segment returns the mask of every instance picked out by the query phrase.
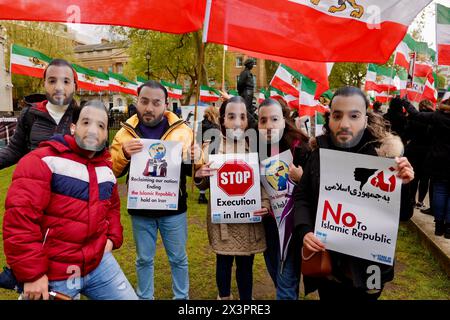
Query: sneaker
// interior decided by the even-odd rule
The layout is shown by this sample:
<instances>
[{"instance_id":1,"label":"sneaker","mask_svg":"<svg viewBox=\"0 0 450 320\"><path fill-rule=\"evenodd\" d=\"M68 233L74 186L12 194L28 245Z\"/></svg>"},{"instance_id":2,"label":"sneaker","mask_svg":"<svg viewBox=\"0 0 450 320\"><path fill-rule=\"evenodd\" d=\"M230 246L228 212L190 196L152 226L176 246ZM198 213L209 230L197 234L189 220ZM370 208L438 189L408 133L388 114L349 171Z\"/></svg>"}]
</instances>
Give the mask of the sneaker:
<instances>
[{"instance_id":1,"label":"sneaker","mask_svg":"<svg viewBox=\"0 0 450 320\"><path fill-rule=\"evenodd\" d=\"M431 208L426 208L428 209L424 209L420 210L421 213L429 215L434 216L433 212L432 212Z\"/></svg>"},{"instance_id":2,"label":"sneaker","mask_svg":"<svg viewBox=\"0 0 450 320\"><path fill-rule=\"evenodd\" d=\"M198 203L201 204L207 204L208 202L207 198L206 198L205 194L200 194L198 199Z\"/></svg>"}]
</instances>

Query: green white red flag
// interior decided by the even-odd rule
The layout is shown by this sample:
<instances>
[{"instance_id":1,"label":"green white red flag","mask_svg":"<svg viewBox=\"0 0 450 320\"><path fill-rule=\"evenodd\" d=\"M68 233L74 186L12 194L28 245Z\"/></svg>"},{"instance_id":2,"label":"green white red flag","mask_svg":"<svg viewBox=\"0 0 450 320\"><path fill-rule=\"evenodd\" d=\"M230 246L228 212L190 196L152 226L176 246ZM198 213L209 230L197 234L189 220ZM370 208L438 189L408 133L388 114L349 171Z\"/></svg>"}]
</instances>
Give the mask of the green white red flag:
<instances>
[{"instance_id":1,"label":"green white red flag","mask_svg":"<svg viewBox=\"0 0 450 320\"><path fill-rule=\"evenodd\" d=\"M130 80L120 74L116 74L111 72L109 74L108 72L109 78L109 90L115 92L119 92L124 93L126 94L137 95L137 87L138 87L137 83Z\"/></svg>"},{"instance_id":2,"label":"green white red flag","mask_svg":"<svg viewBox=\"0 0 450 320\"><path fill-rule=\"evenodd\" d=\"M29 76L33 77L42 78L45 69L52 59L46 55L38 51L20 46L14 43L11 48L11 73Z\"/></svg>"},{"instance_id":3,"label":"green white red flag","mask_svg":"<svg viewBox=\"0 0 450 320\"><path fill-rule=\"evenodd\" d=\"M365 90L370 91L372 90L378 92L378 93L386 91L391 91L396 90L393 79L395 75L395 69L386 67L374 64L368 64L368 68L366 76Z\"/></svg>"},{"instance_id":4,"label":"green white red flag","mask_svg":"<svg viewBox=\"0 0 450 320\"><path fill-rule=\"evenodd\" d=\"M161 84L167 89L169 97L175 99L181 99L182 95L182 86L174 83L167 82L163 80L161 80Z\"/></svg>"},{"instance_id":5,"label":"green white red flag","mask_svg":"<svg viewBox=\"0 0 450 320\"><path fill-rule=\"evenodd\" d=\"M53 22L114 25L118 25L144 29L148 29L171 33L184 33L196 31L202 28L205 9L205 0L172 0L168 1L150 0L135 0L131 1L115 0L102 1L98 0L63 0L44 2L40 0L0 0L0 20L48 21Z\"/></svg>"},{"instance_id":6,"label":"green white red flag","mask_svg":"<svg viewBox=\"0 0 450 320\"><path fill-rule=\"evenodd\" d=\"M214 102L219 100L220 96L220 92L216 89L205 85L201 85L200 96L200 100L204 102Z\"/></svg>"},{"instance_id":7,"label":"green white red flag","mask_svg":"<svg viewBox=\"0 0 450 320\"><path fill-rule=\"evenodd\" d=\"M109 91L109 76L105 73L90 69L74 64L72 65L77 74L77 84L79 89L87 90L92 91Z\"/></svg>"},{"instance_id":8,"label":"green white red flag","mask_svg":"<svg viewBox=\"0 0 450 320\"><path fill-rule=\"evenodd\" d=\"M408 27L416 16L432 0L393 0L389 1L383 0L333 1L308 0L229 0L208 2L205 18L204 41L227 45L247 50L251 50L272 55L309 61L336 62L372 62L381 64L387 61L406 33Z\"/></svg>"},{"instance_id":9,"label":"green white red flag","mask_svg":"<svg viewBox=\"0 0 450 320\"><path fill-rule=\"evenodd\" d=\"M270 84L273 87L281 91L285 94L284 98L290 107L298 109L300 115L314 115L315 110L323 112L320 102L314 97L316 96L317 84L309 78L294 70L284 65L280 64Z\"/></svg>"},{"instance_id":10,"label":"green white red flag","mask_svg":"<svg viewBox=\"0 0 450 320\"><path fill-rule=\"evenodd\" d=\"M136 80L137 86L139 87L144 84L144 83L148 81L148 80L142 77L138 76L137 75Z\"/></svg>"},{"instance_id":11,"label":"green white red flag","mask_svg":"<svg viewBox=\"0 0 450 320\"><path fill-rule=\"evenodd\" d=\"M450 66L450 8L437 3L436 8L436 40L438 52L438 64Z\"/></svg>"},{"instance_id":12,"label":"green white red flag","mask_svg":"<svg viewBox=\"0 0 450 320\"><path fill-rule=\"evenodd\" d=\"M265 88L261 88L258 93L258 104L261 104L268 96L268 92Z\"/></svg>"}]
</instances>

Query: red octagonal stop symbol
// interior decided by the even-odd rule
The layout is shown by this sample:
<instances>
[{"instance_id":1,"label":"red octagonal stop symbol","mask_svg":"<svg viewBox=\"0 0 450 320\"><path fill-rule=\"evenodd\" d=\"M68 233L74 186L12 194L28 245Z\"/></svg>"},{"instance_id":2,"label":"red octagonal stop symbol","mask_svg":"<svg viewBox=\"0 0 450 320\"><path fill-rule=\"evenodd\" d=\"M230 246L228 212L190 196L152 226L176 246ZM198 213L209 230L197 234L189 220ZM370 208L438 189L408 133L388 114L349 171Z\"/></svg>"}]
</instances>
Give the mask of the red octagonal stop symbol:
<instances>
[{"instance_id":1,"label":"red octagonal stop symbol","mask_svg":"<svg viewBox=\"0 0 450 320\"><path fill-rule=\"evenodd\" d=\"M218 170L218 184L219 188L225 192L229 196L241 196L246 194L249 189L253 186L254 182L254 178L253 169L248 164L243 161L239 160L231 160L225 162Z\"/></svg>"}]
</instances>

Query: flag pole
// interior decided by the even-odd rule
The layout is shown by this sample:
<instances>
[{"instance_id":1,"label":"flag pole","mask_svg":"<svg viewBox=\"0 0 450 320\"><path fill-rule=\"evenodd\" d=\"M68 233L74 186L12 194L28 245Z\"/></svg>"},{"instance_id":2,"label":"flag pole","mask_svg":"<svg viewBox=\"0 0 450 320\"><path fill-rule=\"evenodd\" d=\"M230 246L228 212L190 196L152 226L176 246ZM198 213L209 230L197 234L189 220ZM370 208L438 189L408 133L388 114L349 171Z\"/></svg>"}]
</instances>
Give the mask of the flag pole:
<instances>
[{"instance_id":1,"label":"flag pole","mask_svg":"<svg viewBox=\"0 0 450 320\"><path fill-rule=\"evenodd\" d=\"M202 79L205 49L208 33L210 17L211 5L211 0L207 0L205 11L205 16L202 36L199 51L197 69L197 81L195 89L195 104L194 111L193 132L193 136L192 145L195 145L196 139L196 128L198 112L198 105L199 103ZM191 178L191 192L193 193L194 189L195 159L191 159L192 163Z\"/></svg>"},{"instance_id":2,"label":"flag pole","mask_svg":"<svg viewBox=\"0 0 450 320\"><path fill-rule=\"evenodd\" d=\"M223 48L223 52L222 67L222 82L221 87L223 92L225 92L225 73L226 55L226 47L224 44Z\"/></svg>"}]
</instances>

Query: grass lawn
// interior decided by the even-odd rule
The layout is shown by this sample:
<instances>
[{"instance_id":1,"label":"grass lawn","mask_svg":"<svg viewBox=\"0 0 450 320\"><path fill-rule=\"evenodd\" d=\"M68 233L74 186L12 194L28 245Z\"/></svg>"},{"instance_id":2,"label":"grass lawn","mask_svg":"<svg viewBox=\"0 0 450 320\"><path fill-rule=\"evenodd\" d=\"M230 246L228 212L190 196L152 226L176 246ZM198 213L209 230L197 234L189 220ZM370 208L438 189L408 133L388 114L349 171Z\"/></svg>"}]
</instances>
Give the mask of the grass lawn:
<instances>
[{"instance_id":1,"label":"grass lawn","mask_svg":"<svg viewBox=\"0 0 450 320\"><path fill-rule=\"evenodd\" d=\"M450 279L439 267L437 263L428 251L421 245L417 235L408 229L405 225L401 225L398 238L397 253L396 275L394 281L387 285L381 298L386 299L450 299ZM206 206L197 204L198 192L196 189L189 197L188 210L188 241L187 248L189 260L190 282L190 299L216 299L217 293L215 282L215 257L209 246L206 230ZM135 263L135 249L131 226L131 221L126 211L126 199L122 196L122 223L124 227L124 245L113 253L133 286L136 284ZM160 237L155 260L155 299L172 299L170 269ZM262 254L258 254L255 259L254 274L254 299L273 299L275 294L272 283L266 270ZM4 202L6 193L11 180L13 168L0 170L0 224L3 220ZM0 299L17 299L17 294L10 291L0 289ZM0 267L5 264L2 241L0 243ZM233 275L232 290L234 296L239 297ZM307 299L314 299L317 295L310 295ZM118 181L124 184L123 178Z\"/></svg>"}]
</instances>

